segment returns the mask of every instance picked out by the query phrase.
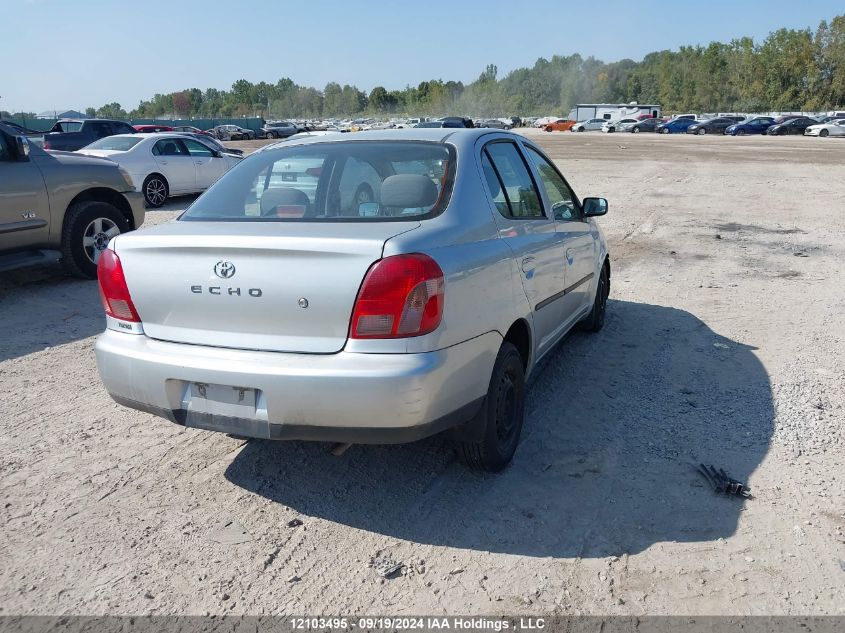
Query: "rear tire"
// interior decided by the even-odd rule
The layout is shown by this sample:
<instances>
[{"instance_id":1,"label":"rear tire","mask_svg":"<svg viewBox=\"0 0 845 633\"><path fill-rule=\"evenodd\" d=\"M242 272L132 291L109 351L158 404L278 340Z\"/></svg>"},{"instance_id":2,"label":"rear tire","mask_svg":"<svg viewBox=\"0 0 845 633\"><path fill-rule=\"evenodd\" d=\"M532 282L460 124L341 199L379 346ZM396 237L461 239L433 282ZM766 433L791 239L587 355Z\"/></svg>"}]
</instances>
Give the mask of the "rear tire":
<instances>
[{"instance_id":1,"label":"rear tire","mask_svg":"<svg viewBox=\"0 0 845 633\"><path fill-rule=\"evenodd\" d=\"M585 319L580 324L583 330L594 333L600 331L604 324L606 312L606 307L610 286L607 266L603 266L598 280L593 306L591 311Z\"/></svg>"},{"instance_id":2,"label":"rear tire","mask_svg":"<svg viewBox=\"0 0 845 633\"><path fill-rule=\"evenodd\" d=\"M368 184L364 183L357 188L354 199L355 204L359 206L364 203L375 202L375 197L372 188Z\"/></svg>"},{"instance_id":3,"label":"rear tire","mask_svg":"<svg viewBox=\"0 0 845 633\"><path fill-rule=\"evenodd\" d=\"M115 206L104 202L91 201L74 204L68 210L63 221L61 248L61 262L67 273L73 276L91 279L95 279L97 275L97 261L111 239L122 233L128 232L131 228L127 219Z\"/></svg>"},{"instance_id":4,"label":"rear tire","mask_svg":"<svg viewBox=\"0 0 845 633\"><path fill-rule=\"evenodd\" d=\"M479 441L469 442L456 442L455 449L459 458L471 468L488 472L499 472L510 463L518 445L524 418L524 401L525 393L523 359L514 345L506 341L501 346L495 362L486 398L478 415L483 417L483 437Z\"/></svg>"},{"instance_id":5,"label":"rear tire","mask_svg":"<svg viewBox=\"0 0 845 633\"><path fill-rule=\"evenodd\" d=\"M148 207L155 208L159 208L164 205L169 195L169 186L166 179L161 174L150 174L144 181L142 188L143 196Z\"/></svg>"},{"instance_id":6,"label":"rear tire","mask_svg":"<svg viewBox=\"0 0 845 633\"><path fill-rule=\"evenodd\" d=\"M636 127L632 128L632 133L640 133L640 129L639 127Z\"/></svg>"}]
</instances>

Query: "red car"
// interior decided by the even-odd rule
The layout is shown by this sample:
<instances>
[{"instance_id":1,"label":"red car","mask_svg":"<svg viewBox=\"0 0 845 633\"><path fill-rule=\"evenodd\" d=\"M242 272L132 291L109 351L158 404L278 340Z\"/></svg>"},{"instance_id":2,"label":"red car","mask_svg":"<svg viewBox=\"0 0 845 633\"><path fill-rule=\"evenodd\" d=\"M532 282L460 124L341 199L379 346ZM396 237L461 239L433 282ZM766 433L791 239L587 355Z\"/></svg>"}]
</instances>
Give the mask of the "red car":
<instances>
[{"instance_id":1,"label":"red car","mask_svg":"<svg viewBox=\"0 0 845 633\"><path fill-rule=\"evenodd\" d=\"M136 125L133 127L137 133L143 133L169 132L174 131L174 128L168 126L158 125Z\"/></svg>"},{"instance_id":2,"label":"red car","mask_svg":"<svg viewBox=\"0 0 845 633\"><path fill-rule=\"evenodd\" d=\"M210 137L214 138L212 134L208 132L192 126L175 126L172 131L196 134Z\"/></svg>"}]
</instances>

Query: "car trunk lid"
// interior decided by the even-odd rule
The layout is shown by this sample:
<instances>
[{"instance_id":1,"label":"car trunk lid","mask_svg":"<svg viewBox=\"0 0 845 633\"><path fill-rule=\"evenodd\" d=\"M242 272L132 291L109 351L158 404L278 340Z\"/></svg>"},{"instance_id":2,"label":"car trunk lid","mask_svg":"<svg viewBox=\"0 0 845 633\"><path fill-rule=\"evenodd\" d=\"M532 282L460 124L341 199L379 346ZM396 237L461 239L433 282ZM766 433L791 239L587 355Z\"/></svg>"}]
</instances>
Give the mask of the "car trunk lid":
<instances>
[{"instance_id":1,"label":"car trunk lid","mask_svg":"<svg viewBox=\"0 0 845 633\"><path fill-rule=\"evenodd\" d=\"M178 221L116 238L113 246L121 260L132 299L143 322L146 335L159 340L232 348L305 353L333 353L342 349L347 338L350 318L361 282L372 263L381 258L386 240L419 226L419 222L353 223L317 222L206 222Z\"/></svg>"}]
</instances>

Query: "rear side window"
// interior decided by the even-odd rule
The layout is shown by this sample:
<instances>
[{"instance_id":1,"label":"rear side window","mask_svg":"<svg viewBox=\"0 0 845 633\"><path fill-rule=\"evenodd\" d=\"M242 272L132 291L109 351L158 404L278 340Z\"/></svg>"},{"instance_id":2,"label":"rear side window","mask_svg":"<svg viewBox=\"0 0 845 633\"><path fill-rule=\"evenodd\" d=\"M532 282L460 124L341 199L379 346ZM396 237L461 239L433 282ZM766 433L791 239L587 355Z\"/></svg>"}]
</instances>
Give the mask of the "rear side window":
<instances>
[{"instance_id":1,"label":"rear side window","mask_svg":"<svg viewBox=\"0 0 845 633\"><path fill-rule=\"evenodd\" d=\"M338 141L280 148L256 153L231 170L190 207L180 220L380 222L424 219L440 213L447 206L454 180L455 156L452 147L440 143L379 141Z\"/></svg>"},{"instance_id":2,"label":"rear side window","mask_svg":"<svg viewBox=\"0 0 845 633\"><path fill-rule=\"evenodd\" d=\"M53 127L54 131L65 132L79 132L82 127L82 122L76 121L62 121L64 122L59 122Z\"/></svg>"},{"instance_id":3,"label":"rear side window","mask_svg":"<svg viewBox=\"0 0 845 633\"><path fill-rule=\"evenodd\" d=\"M537 190L529 171L516 146L510 142L494 142L486 145L483 151L482 166L496 206L505 217L519 219L545 218ZM490 176L495 175L495 180Z\"/></svg>"},{"instance_id":4,"label":"rear side window","mask_svg":"<svg viewBox=\"0 0 845 633\"><path fill-rule=\"evenodd\" d=\"M163 139L156 142L152 150L153 155L158 156L188 156L188 152L182 144L179 139L172 139Z\"/></svg>"},{"instance_id":5,"label":"rear side window","mask_svg":"<svg viewBox=\"0 0 845 633\"><path fill-rule=\"evenodd\" d=\"M91 123L92 130L95 136L99 138L107 136L112 134L112 129L110 124L106 122L98 122L96 121Z\"/></svg>"}]
</instances>

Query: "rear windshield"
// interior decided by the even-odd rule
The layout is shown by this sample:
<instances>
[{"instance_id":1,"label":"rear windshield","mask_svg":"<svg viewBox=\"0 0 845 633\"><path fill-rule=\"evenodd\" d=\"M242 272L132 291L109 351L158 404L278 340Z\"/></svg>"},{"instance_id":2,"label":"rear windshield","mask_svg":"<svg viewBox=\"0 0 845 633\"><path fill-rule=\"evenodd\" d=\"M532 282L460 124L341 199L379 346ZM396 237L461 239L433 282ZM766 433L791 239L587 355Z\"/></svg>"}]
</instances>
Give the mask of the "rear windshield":
<instances>
[{"instance_id":1,"label":"rear windshield","mask_svg":"<svg viewBox=\"0 0 845 633\"><path fill-rule=\"evenodd\" d=\"M143 140L139 138L110 136L98 140L87 146L87 149L127 151Z\"/></svg>"},{"instance_id":2,"label":"rear windshield","mask_svg":"<svg viewBox=\"0 0 845 633\"><path fill-rule=\"evenodd\" d=\"M338 141L273 149L256 153L231 170L194 203L179 219L201 221L282 221L377 222L422 219L436 215L448 204L454 177L454 150L445 144L428 142L360 141Z\"/></svg>"}]
</instances>

